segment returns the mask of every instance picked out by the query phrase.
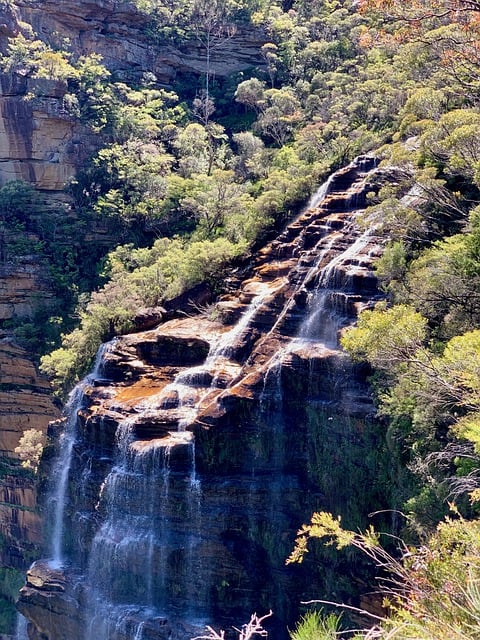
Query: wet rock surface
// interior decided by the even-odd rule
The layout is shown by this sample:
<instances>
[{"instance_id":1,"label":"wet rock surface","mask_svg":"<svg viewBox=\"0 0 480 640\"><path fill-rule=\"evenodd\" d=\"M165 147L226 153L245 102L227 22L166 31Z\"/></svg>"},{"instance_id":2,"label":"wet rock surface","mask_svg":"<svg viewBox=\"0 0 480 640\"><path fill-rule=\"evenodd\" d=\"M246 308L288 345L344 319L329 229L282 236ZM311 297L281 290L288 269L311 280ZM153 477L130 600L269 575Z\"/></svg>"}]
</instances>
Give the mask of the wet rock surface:
<instances>
[{"instance_id":1,"label":"wet rock surface","mask_svg":"<svg viewBox=\"0 0 480 640\"><path fill-rule=\"evenodd\" d=\"M305 581L302 567L284 568L298 528L319 507L347 515L363 491L352 470L359 467L362 481L372 486L369 504L357 506L362 513L382 506L382 495L374 490L376 470L366 467L366 450L382 444L371 416L373 408L363 369L353 366L337 344L340 333L355 320L357 312L378 299L371 262L383 250L372 230L362 230L355 221L365 203L365 194L375 189L374 160L365 158L336 173L316 202L259 253L251 273L236 293L221 298L218 321L199 316L168 320L152 330L115 339L104 352L101 374L86 388L78 416L70 473L71 492L65 510L65 553L69 563L83 573L81 594L76 601L83 621L108 617L121 606L123 623L109 623L97 637L118 640L129 637L160 638L169 625L157 623L165 618L177 631L184 624L199 620L234 625L254 611L274 609L279 638L298 615L298 602L321 594L328 581L326 563L312 570L316 581ZM53 639L36 598L60 597L53 578L51 590L47 579L36 589L30 582L21 595L21 609L39 633ZM72 631L69 640L85 637Z\"/></svg>"}]
</instances>

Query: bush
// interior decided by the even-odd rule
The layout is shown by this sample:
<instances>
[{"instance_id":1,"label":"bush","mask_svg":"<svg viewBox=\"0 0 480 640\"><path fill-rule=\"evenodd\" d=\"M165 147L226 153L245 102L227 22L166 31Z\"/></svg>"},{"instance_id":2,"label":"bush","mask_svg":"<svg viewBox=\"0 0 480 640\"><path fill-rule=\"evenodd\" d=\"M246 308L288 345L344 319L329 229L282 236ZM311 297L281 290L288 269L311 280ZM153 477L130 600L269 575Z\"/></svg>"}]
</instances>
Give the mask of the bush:
<instances>
[{"instance_id":1,"label":"bush","mask_svg":"<svg viewBox=\"0 0 480 640\"><path fill-rule=\"evenodd\" d=\"M43 357L40 369L49 376L58 391L65 392L87 372L101 343L132 328L132 319L140 307L160 305L163 301L176 297L189 288L206 279L217 279L225 264L244 251L246 245L233 243L224 238L192 242L162 238L156 241L151 249L133 249L129 246L119 248L111 253L107 265L111 280L101 289L93 293L84 309L79 309L80 327L63 337L62 347Z\"/></svg>"},{"instance_id":2,"label":"bush","mask_svg":"<svg viewBox=\"0 0 480 640\"><path fill-rule=\"evenodd\" d=\"M313 611L305 614L298 623L296 629L290 632L290 636L291 640L337 640L340 621L340 616L333 614L324 616L321 611Z\"/></svg>"},{"instance_id":3,"label":"bush","mask_svg":"<svg viewBox=\"0 0 480 640\"><path fill-rule=\"evenodd\" d=\"M350 545L362 551L379 566L386 577L380 584L381 593L384 597L383 604L389 614L384 617L372 616L378 620L374 628L355 635L356 640L371 638L390 640L477 640L480 632L480 520L465 521L453 507L455 518L448 518L439 524L433 535L418 549L409 548L400 541L398 559L388 553L379 542L379 536L371 528L363 534L345 530L341 527L340 518L336 519L326 513L315 513L309 525L303 525L296 543L296 548L287 562L301 562L311 537L321 539L328 545L335 544L338 550ZM303 632L298 636L292 636L293 640L311 640L316 624L315 620L307 620ZM332 635L319 635L314 638L327 639L334 638L336 633L332 630Z\"/></svg>"}]
</instances>

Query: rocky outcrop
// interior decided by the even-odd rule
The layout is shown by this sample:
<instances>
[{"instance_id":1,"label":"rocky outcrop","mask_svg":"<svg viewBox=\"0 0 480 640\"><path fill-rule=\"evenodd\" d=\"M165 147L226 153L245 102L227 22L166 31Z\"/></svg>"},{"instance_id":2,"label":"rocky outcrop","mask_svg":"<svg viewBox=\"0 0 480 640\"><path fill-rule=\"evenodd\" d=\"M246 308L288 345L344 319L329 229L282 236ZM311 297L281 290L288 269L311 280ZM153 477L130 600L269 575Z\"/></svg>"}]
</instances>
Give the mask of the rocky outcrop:
<instances>
[{"instance_id":1,"label":"rocky outcrop","mask_svg":"<svg viewBox=\"0 0 480 640\"><path fill-rule=\"evenodd\" d=\"M66 83L53 80L28 78L15 74L0 74L0 185L12 180L25 180L41 191L60 192L84 160L95 148L91 135L70 114L64 103L64 97L67 91Z\"/></svg>"},{"instance_id":2,"label":"rocky outcrop","mask_svg":"<svg viewBox=\"0 0 480 640\"><path fill-rule=\"evenodd\" d=\"M78 625L80 612L78 604L79 593L74 589L79 579L72 574L66 576L62 570L53 568L43 563L37 563L26 573L26 584L21 591L29 600L30 610L35 611L36 626L30 628L30 638L36 640L47 638L55 638L59 640L68 640L75 637L75 631ZM54 629L55 635L51 635L50 629ZM19 609L22 613L22 604Z\"/></svg>"},{"instance_id":3,"label":"rocky outcrop","mask_svg":"<svg viewBox=\"0 0 480 640\"><path fill-rule=\"evenodd\" d=\"M53 403L48 382L37 371L30 358L30 354L19 346L10 338L2 338L0 343L0 464L2 475L0 486L0 531L2 543L0 547L0 566L24 569L29 560L38 550L42 540L41 522L37 507L37 488L31 473L27 473L20 468L19 457L15 450L24 431L32 428L45 433L49 422L58 415L58 410Z\"/></svg>"},{"instance_id":4,"label":"rocky outcrop","mask_svg":"<svg viewBox=\"0 0 480 640\"><path fill-rule=\"evenodd\" d=\"M147 71L154 74L160 83L171 84L177 73L205 73L205 53L199 43L193 40L182 50L174 46L155 43L146 33L151 21L149 17L138 10L133 2L118 0L66 0L60 4L51 0L17 0L15 4L19 19L30 24L42 40L55 43L67 38L77 55L96 53L101 54L104 64L120 78L134 74L140 77ZM240 28L219 47L212 51L211 66L212 74L223 77L263 63L259 49L265 41L265 36L261 31L251 28Z\"/></svg>"},{"instance_id":5,"label":"rocky outcrop","mask_svg":"<svg viewBox=\"0 0 480 640\"><path fill-rule=\"evenodd\" d=\"M375 189L374 160L366 158L335 174L312 205L263 250L237 292L219 299L215 320L198 316L169 320L151 330L118 338L106 347L97 377L84 388L73 437L70 474L74 487L65 510L64 555L86 577L81 581L83 596L76 599L81 614L68 640L84 638L85 620L96 621L98 638L123 640L126 632L119 620L130 620L130 637L161 638L166 617L174 629L186 621L207 619L216 623L236 622L255 610L274 609L279 637L298 615L298 602L334 592L341 599L351 595L354 569L347 563L332 570L332 557L317 557L306 581L300 568L286 569L284 564L299 525L320 507L343 514L346 525L359 526L369 511L384 507L384 497L377 485L380 460L370 463L368 452L382 445L378 427L371 419L373 409L364 371L353 366L338 345L338 336L378 294L371 264L382 249L373 233L355 224L367 192ZM36 605L36 588L30 585L20 593L20 608L43 638L57 638Z\"/></svg>"}]
</instances>

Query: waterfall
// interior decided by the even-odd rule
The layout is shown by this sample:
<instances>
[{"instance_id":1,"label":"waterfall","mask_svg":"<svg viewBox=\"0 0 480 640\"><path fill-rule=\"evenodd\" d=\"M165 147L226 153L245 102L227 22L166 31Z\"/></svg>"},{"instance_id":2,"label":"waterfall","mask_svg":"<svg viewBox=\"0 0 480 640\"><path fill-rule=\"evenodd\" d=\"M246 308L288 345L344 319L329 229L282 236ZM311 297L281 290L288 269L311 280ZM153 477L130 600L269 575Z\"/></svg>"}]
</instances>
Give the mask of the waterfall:
<instances>
[{"instance_id":1,"label":"waterfall","mask_svg":"<svg viewBox=\"0 0 480 640\"><path fill-rule=\"evenodd\" d=\"M143 616L152 617L155 603L163 608L166 603L156 601L157 579L165 594L166 560L161 551L161 539L168 535L170 476L170 447L148 447L142 450L136 450L132 446L132 429L135 417L124 419L117 430L117 459L103 486L98 508L105 511L104 521L93 540L90 553L87 578L91 588L89 595L89 610L90 624L84 639L108 640L121 620L122 624L137 619L134 638L141 638L144 625Z\"/></svg>"},{"instance_id":2,"label":"waterfall","mask_svg":"<svg viewBox=\"0 0 480 640\"><path fill-rule=\"evenodd\" d=\"M328 305L333 306L329 296L338 295L346 284L336 282L338 269L345 265L350 261L358 257L368 244L372 233L372 229L367 229L362 233L343 251L330 260L316 275L317 284L314 292L311 296L308 305L309 310L299 330L297 341L301 343L313 340L321 341L327 346L335 349L338 345L338 332L344 319L335 307L329 309ZM354 232L354 222L348 226L348 230L352 235Z\"/></svg>"},{"instance_id":3,"label":"waterfall","mask_svg":"<svg viewBox=\"0 0 480 640\"><path fill-rule=\"evenodd\" d=\"M199 408L212 390L218 387L218 374L212 373L221 361L228 360L233 357L233 348L237 340L248 327L257 312L270 292L269 287L263 287L261 291L254 297L235 325L228 331L222 334L216 344L212 344L206 359L202 365L189 368L179 373L170 384L166 386L160 400L160 406L164 407L170 403L169 394L173 391L177 397L177 407L183 414L178 424L179 431L183 431L195 420Z\"/></svg>"},{"instance_id":4,"label":"waterfall","mask_svg":"<svg viewBox=\"0 0 480 640\"><path fill-rule=\"evenodd\" d=\"M60 440L60 451L53 468L53 476L56 480L52 493L53 511L53 526L51 536L51 566L60 568L63 564L64 515L66 506L68 482L71 465L73 448L76 441L77 421L77 414L83 403L85 390L101 373L102 359L107 349L111 347L111 343L105 343L99 348L92 371L74 388L70 395L64 411L66 425Z\"/></svg>"},{"instance_id":5,"label":"waterfall","mask_svg":"<svg viewBox=\"0 0 480 640\"><path fill-rule=\"evenodd\" d=\"M196 615L195 601L200 594L191 590L189 569L193 564L196 543L201 530L201 485L196 477L193 456L187 456L187 481L184 491L186 515L191 524L191 533L177 532L177 541L173 540L170 532L178 505L173 502L171 494L172 484L184 481L171 467L170 459L173 448L186 445L192 453L191 434L185 433L172 434L168 444L156 443L137 448L132 438L132 428L137 415L125 420L117 430L117 459L103 486L98 508L105 511L104 521L93 540L90 553L87 580L90 586L88 615L90 623L84 639L109 640L118 631L119 620L135 629L133 638L141 638L146 621L163 616L172 605L172 587L166 548L170 544L175 545L185 564L182 581L178 586L185 593L192 604L189 614L192 618Z\"/></svg>"},{"instance_id":6,"label":"waterfall","mask_svg":"<svg viewBox=\"0 0 480 640\"><path fill-rule=\"evenodd\" d=\"M82 518L82 546L67 557L84 573L81 582L82 634L67 640L162 640L169 632L164 625L211 623L213 619L235 624L258 607L274 609L285 630L298 603L315 595L284 564L299 525L327 499L325 486L308 476L309 450L321 453L322 440L310 432L309 411L325 439L333 422L331 415L319 417L321 403L338 406L344 401L344 389L329 378L330 370L346 360L338 345L338 334L373 296L374 278L370 268L376 245L373 229L362 231L357 222L366 191L366 175L375 163L371 158L334 173L315 193L305 210L260 254L239 291L228 295L228 317L237 319L228 325L191 317L171 320L151 332L119 338L109 368L121 364L114 381L99 381L84 402L86 388L101 372L101 350L94 371L72 393L66 412L66 426L55 468L53 559L55 566L66 564L64 533L66 516L73 512L72 527ZM164 344L174 355L172 363L163 365L164 354L158 355ZM199 634L190 628L178 633L179 640ZM337 459L327 473L333 476L340 465ZM347 417L339 435L349 433ZM77 413L82 408L81 430L77 426Z\"/></svg>"},{"instance_id":7,"label":"waterfall","mask_svg":"<svg viewBox=\"0 0 480 640\"><path fill-rule=\"evenodd\" d=\"M14 640L28 640L27 629L27 619L19 613L17 615L17 620L14 638Z\"/></svg>"},{"instance_id":8,"label":"waterfall","mask_svg":"<svg viewBox=\"0 0 480 640\"><path fill-rule=\"evenodd\" d=\"M181 544L185 564L183 589L190 604L187 614L193 620L197 615L195 600L208 601L208 594L199 592L198 584L206 584L201 575L193 581L188 569L194 566L195 547L201 535L201 516L202 502L201 483L196 473L195 442L192 434L186 431L186 427L194 420L197 408L215 385L215 379L195 398L194 390L210 378L204 374L214 368L219 359L231 357L233 344L247 327L270 290L266 288L254 297L234 327L222 335L217 344L212 346L202 367L192 367L178 374L157 398L142 403L140 412L124 420L117 429L117 447L115 464L103 485L98 508L105 511L104 521L93 540L89 558L88 581L93 587L90 595L89 614L91 621L85 640L91 637L94 628L96 640L108 640L118 625L119 615L128 608L131 618L139 619L134 638L142 638L145 621L143 617L151 618L164 613L170 604L169 569L165 553L174 506L170 501L171 466L170 459L172 447L186 445L190 452L187 458L185 497L186 516L191 524L189 533ZM171 403L169 395L173 390L177 395L177 406L182 416L178 422L178 432L170 432L166 443L161 439L137 448L132 432L136 421L149 416L157 407L168 408ZM121 602L126 590L130 595L129 602ZM125 575L125 582L119 583L118 575Z\"/></svg>"},{"instance_id":9,"label":"waterfall","mask_svg":"<svg viewBox=\"0 0 480 640\"><path fill-rule=\"evenodd\" d=\"M331 185L335 177L335 172L329 176L325 182L320 185L310 198L304 211L314 209L320 205L327 195L329 191Z\"/></svg>"}]
</instances>

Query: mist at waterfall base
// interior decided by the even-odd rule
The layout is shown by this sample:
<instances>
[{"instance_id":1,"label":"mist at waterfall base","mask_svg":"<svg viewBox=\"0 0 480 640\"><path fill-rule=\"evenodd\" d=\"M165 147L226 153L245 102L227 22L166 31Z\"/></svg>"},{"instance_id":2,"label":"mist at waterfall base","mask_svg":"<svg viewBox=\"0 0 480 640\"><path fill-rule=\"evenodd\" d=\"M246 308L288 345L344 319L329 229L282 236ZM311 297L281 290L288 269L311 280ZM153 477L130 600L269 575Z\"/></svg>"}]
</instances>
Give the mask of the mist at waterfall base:
<instances>
[{"instance_id":1,"label":"mist at waterfall base","mask_svg":"<svg viewBox=\"0 0 480 640\"><path fill-rule=\"evenodd\" d=\"M362 511L361 494L371 477L356 476L355 468L378 443L375 430L366 435L365 416L371 408L367 389L338 348L338 334L351 321L363 298L355 289L357 272L379 247L370 231L361 231L356 223L363 201L356 203L361 182L369 178L376 162L369 158L354 165L354 180L336 173L316 192L306 211L326 207L333 192L339 201L330 218L324 213L315 224L315 242L305 243L302 255L289 272L290 294L283 299L271 328L260 336L254 348L280 334L283 340L263 365L263 382L255 402L240 402L217 440L195 422L206 398L214 392L221 403L224 384L216 372L230 362L241 368L249 364L238 345L246 335L260 334L273 285L260 283L235 324L212 345L203 363L182 369L165 387L162 393L137 405L134 414L101 418L94 444L86 442L86 428L78 418L88 403L91 389L103 385L102 361L116 343L101 347L92 373L73 391L65 411L65 425L53 474L55 481L50 493L50 567L74 574L83 610L82 635L68 640L152 640L169 637L190 638L207 624L241 626L255 610L259 615L273 608L275 637L286 637L286 628L299 616L300 600L318 597L335 585L340 595L348 589L347 578L341 576L342 562L323 551L321 569L285 567L284 562L292 548L297 528L318 508L341 512L354 521ZM139 442L138 424L148 424L158 414L173 409L177 425L164 437ZM350 477L338 478L351 463ZM295 367L303 367L300 377L291 375ZM358 409L359 399L365 402L365 410ZM377 295L373 287L366 294Z\"/></svg>"}]
</instances>

